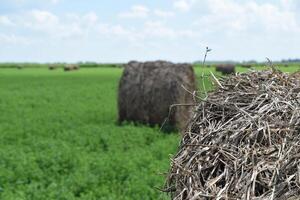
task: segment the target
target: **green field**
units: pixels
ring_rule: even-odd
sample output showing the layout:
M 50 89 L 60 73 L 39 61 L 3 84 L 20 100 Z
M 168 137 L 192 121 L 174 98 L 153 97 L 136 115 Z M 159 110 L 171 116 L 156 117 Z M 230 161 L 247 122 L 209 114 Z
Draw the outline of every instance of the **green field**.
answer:
M 158 128 L 137 127 L 130 125 L 119 126 L 115 124 L 117 116 L 116 99 L 118 80 L 121 74 L 121 69 L 107 68 L 103 69 L 87 69 L 76 72 L 66 73 L 60 70 L 52 71 L 45 69 L 28 69 L 24 70 L 8 69 L 0 70 L 0 189 L 0 199 L 143 199 L 156 199 L 162 196 L 154 187 L 161 187 L 165 178 L 158 173 L 167 171 L 169 164 L 169 154 L 174 153 L 178 144 L 179 138 L 176 134 L 167 135 L 159 133 Z
M 122 68 L 88 68 L 77 71 L 66 73 L 61 70 L 50 71 L 45 68 L 28 68 L 20 70 L 10 68 L 0 70 L 0 199 L 19 200 L 40 200 L 101 199 L 168 199 L 154 187 L 161 187 L 164 183 L 164 176 L 160 174 L 168 170 L 170 154 L 175 154 L 180 138 L 178 134 L 166 134 L 160 133 L 158 128 L 150 128 L 143 126 L 134 126 L 130 124 L 120 126 L 116 125 L 117 112 L 116 103 L 118 81 L 122 73 Z M 283 68 L 288 71 L 297 71 L 299 67 Z M 197 68 L 198 77 L 202 70 Z M 211 88 L 208 81 L 206 81 L 207 87 Z M 205 69 L 206 74 L 209 69 Z

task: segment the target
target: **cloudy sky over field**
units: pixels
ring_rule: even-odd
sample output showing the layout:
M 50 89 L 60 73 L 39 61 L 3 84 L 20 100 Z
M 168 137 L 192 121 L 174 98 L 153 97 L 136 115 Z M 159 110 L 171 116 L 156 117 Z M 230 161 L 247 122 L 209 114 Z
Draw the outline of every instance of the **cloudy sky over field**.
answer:
M 250 0 L 246 1 L 238 0 L 162 0 L 75 0 L 0 0 L 0 62 L 11 61 L 36 61 L 41 62 L 66 61 L 70 62 L 83 61 L 114 62 L 122 62 L 130 60 L 145 60 L 164 59 L 178 62 L 201 60 L 206 46 L 210 46 L 213 50 L 209 56 L 209 60 L 236 60 L 240 61 L 254 59 L 261 61 L 268 57 L 274 60 L 279 60 L 283 58 L 300 58 L 300 0 Z

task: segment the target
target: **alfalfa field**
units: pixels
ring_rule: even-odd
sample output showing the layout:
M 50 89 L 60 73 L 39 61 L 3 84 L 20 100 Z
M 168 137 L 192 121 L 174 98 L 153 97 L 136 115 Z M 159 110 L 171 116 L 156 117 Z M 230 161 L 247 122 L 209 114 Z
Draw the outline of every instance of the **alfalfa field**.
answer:
M 5 69 L 0 69 L 0 199 L 22 200 L 49 199 L 61 200 L 78 199 L 165 199 L 168 198 L 157 189 L 164 185 L 164 173 L 169 169 L 170 155 L 175 153 L 180 140 L 179 134 L 175 133 L 166 134 L 159 131 L 159 127 L 138 126 L 128 123 L 121 126 L 116 123 L 117 115 L 117 95 L 118 81 L 122 72 L 121 68 L 89 68 L 67 73 L 60 69 L 51 72 L 47 68 Z M 297 71 L 296 67 L 282 68 L 286 71 Z M 210 82 L 206 80 L 207 88 L 211 89 Z M 198 66 L 196 70 L 199 77 L 201 70 Z M 211 69 L 205 69 L 206 74 Z

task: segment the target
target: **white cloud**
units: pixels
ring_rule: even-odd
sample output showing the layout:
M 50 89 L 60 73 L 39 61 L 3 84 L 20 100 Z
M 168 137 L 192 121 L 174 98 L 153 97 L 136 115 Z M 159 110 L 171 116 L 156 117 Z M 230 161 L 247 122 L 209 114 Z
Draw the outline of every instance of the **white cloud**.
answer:
M 281 5 L 285 8 L 290 10 L 294 10 L 296 11 L 300 9 L 300 1 L 298 0 L 280 0 Z
M 158 6 L 154 8 L 138 5 L 133 6 L 125 12 L 118 15 L 122 18 L 129 18 L 133 20 L 108 19 L 104 22 L 105 16 L 101 17 L 101 13 L 91 11 L 83 14 L 75 13 L 54 12 L 46 10 L 24 10 L 0 16 L 0 43 L 8 47 L 12 44 L 31 44 L 32 50 L 35 46 L 42 46 L 52 52 L 52 57 L 60 56 L 63 60 L 65 55 L 63 51 L 69 52 L 68 49 L 76 47 L 77 54 L 72 53 L 71 58 L 84 55 L 91 59 L 93 52 L 103 52 L 103 60 L 107 54 L 113 60 L 118 53 L 112 50 L 120 46 L 120 56 L 126 58 L 130 57 L 145 58 L 144 52 L 149 51 L 154 58 L 163 55 L 168 55 L 170 59 L 176 60 L 193 59 L 199 59 L 198 50 L 207 45 L 215 50 L 211 56 L 217 55 L 212 59 L 242 59 L 251 57 L 256 58 L 275 55 L 278 57 L 299 55 L 299 50 L 300 18 L 298 13 L 300 1 L 296 0 L 278 0 L 276 4 L 268 1 L 213 0 L 170 0 L 172 8 L 168 9 Z M 65 45 L 66 49 L 61 48 L 61 54 L 48 47 L 48 41 L 55 46 Z M 47 5 L 57 2 L 52 0 L 40 0 Z M 27 3 L 36 0 L 12 0 Z M 89 48 L 95 49 L 92 53 Z M 157 51 L 152 51 L 157 47 Z M 286 46 L 290 47 L 285 50 Z
M 114 39 L 121 38 L 126 40 L 130 42 L 134 42 L 136 44 L 140 43 L 141 44 L 147 41 L 154 41 L 162 39 L 168 39 L 175 40 L 181 37 L 190 38 L 195 38 L 200 36 L 199 32 L 192 30 L 187 30 L 175 29 L 166 25 L 166 23 L 159 21 L 152 21 L 150 20 L 145 22 L 143 26 L 139 28 L 131 28 L 125 27 L 119 24 L 119 25 L 100 24 L 98 30 L 99 33 L 104 35 L 108 37 L 113 37 Z
M 98 21 L 98 15 L 94 12 L 90 12 L 83 16 L 83 19 L 87 24 L 92 25 L 97 23 Z
M 52 37 L 59 38 L 64 38 L 81 37 L 86 36 L 93 28 L 94 30 L 98 23 L 98 16 L 95 12 L 90 12 L 83 15 L 71 14 L 67 14 L 62 16 L 58 16 L 48 11 L 40 10 L 32 10 L 27 15 L 23 16 L 19 16 L 19 20 L 20 24 L 24 26 L 25 28 L 30 30 L 39 32 L 44 33 Z
M 171 11 L 164 10 L 158 9 L 151 10 L 147 7 L 143 5 L 135 5 L 131 7 L 129 11 L 120 13 L 119 16 L 121 18 L 138 18 L 136 19 L 142 18 L 146 18 L 154 15 L 158 17 L 167 18 L 175 16 L 175 14 Z
M 166 25 L 159 21 L 149 21 L 145 23 L 144 28 L 144 32 L 145 36 L 157 37 L 161 37 L 172 38 L 176 37 L 176 33 L 173 29 L 166 26 Z
M 14 23 L 8 18 L 10 17 L 4 16 L 0 16 L 0 25 L 9 26 L 14 26 Z
M 175 28 L 169 26 L 165 23 L 161 21 L 148 21 L 146 22 L 145 22 L 144 26 L 141 30 L 140 35 L 140 37 L 146 39 L 146 40 L 156 38 L 173 39 L 177 39 L 183 37 L 195 37 L 200 35 L 195 31 L 194 30 L 178 29 L 173 29 Z
M 26 45 L 30 44 L 30 40 L 29 39 L 22 36 L 18 36 L 14 34 L 0 34 L 0 44 L 8 44 L 17 45 L 21 44 Z
M 42 32 L 52 33 L 56 32 L 60 24 L 59 18 L 55 15 L 50 12 L 41 10 L 32 10 L 34 11 L 30 11 L 26 16 L 19 16 L 22 24 L 27 28 L 30 29 L 38 31 L 44 31 Z
M 253 5 L 252 9 L 250 7 L 249 10 L 254 10 L 252 11 L 258 14 L 258 20 L 261 20 L 262 23 L 268 30 L 273 31 L 284 31 L 299 32 L 300 30 L 300 25 L 296 18 L 296 14 L 288 10 L 283 10 L 278 7 L 275 6 L 270 4 L 266 4 L 261 6 Z
M 9 1 L 14 4 L 19 6 L 33 3 L 41 3 L 39 2 L 50 4 L 57 4 L 62 0 L 38 0 L 40 1 L 34 0 L 7 0 L 5 1 Z
M 150 11 L 146 6 L 140 5 L 135 5 L 131 7 L 130 11 L 122 13 L 119 14 L 119 17 L 124 18 L 144 18 L 148 17 Z
M 94 12 L 89 12 L 83 15 L 73 14 L 57 15 L 49 11 L 36 9 L 26 12 L 18 14 L 12 15 L 11 19 L 5 16 L 0 16 L 0 25 L 8 25 L 13 26 L 15 30 L 29 32 L 36 37 L 42 38 L 47 37 L 58 38 L 64 38 L 64 39 L 76 37 L 83 37 L 88 35 L 91 31 L 95 31 L 99 23 L 98 15 Z M 8 41 L 8 37 L 1 36 L 3 41 L 5 40 Z M 12 42 L 15 37 L 10 37 Z
M 209 14 L 201 17 L 195 22 L 199 27 L 203 27 L 210 32 L 222 31 L 223 33 L 230 32 L 237 32 L 237 33 L 242 31 L 255 34 L 258 34 L 258 32 L 271 31 L 283 31 L 300 32 L 300 26 L 299 22 L 296 17 L 295 13 L 290 10 L 284 9 L 284 8 L 274 4 L 264 3 L 257 3 L 252 1 L 241 3 L 231 0 L 207 0 Z
M 100 24 L 99 24 L 98 28 L 98 32 L 107 36 L 114 36 L 112 37 L 119 36 L 129 36 L 133 34 L 133 31 L 131 31 L 125 28 L 121 25 L 117 24 L 119 25 Z
M 154 9 L 154 14 L 159 17 L 166 18 L 173 17 L 176 15 L 171 11 L 166 11 L 158 9 L 156 9 L 155 11 Z
M 252 1 L 218 0 L 205 0 L 205 2 L 198 0 L 190 12 L 196 12 L 196 7 L 199 8 L 205 5 L 205 14 L 197 16 L 192 29 L 200 31 L 203 39 L 198 41 L 203 44 L 207 44 L 215 50 L 211 55 L 212 59 L 232 59 L 236 60 L 247 59 L 255 59 L 262 60 L 266 57 L 277 59 L 281 59 L 285 57 L 298 57 L 299 48 L 294 45 L 300 43 L 299 37 L 300 31 L 300 19 L 297 15 L 297 11 L 292 7 L 283 5 L 279 3 L 273 3 Z
M 190 10 L 192 2 L 187 0 L 176 0 L 173 4 L 174 8 L 182 12 L 186 12 Z
M 60 0 L 49 0 L 52 2 L 50 3 L 57 4 L 58 4 Z
M 30 12 L 31 15 L 36 21 L 37 22 L 41 24 L 45 23 L 48 24 L 57 24 L 59 21 L 58 17 L 50 12 L 41 10 L 34 10 Z

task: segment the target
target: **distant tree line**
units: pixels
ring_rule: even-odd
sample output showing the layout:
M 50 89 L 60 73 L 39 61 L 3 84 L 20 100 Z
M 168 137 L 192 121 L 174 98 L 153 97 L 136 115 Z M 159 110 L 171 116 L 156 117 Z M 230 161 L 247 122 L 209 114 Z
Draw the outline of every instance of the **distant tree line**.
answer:
M 46 68 L 51 66 L 55 66 L 55 68 L 62 68 L 70 63 L 61 62 L 45 63 L 21 63 L 7 62 L 5 63 L 0 63 L 0 68 Z M 105 63 L 87 62 L 78 62 L 76 63 L 71 63 L 77 65 L 81 68 L 90 68 L 109 67 L 116 68 L 118 67 L 122 67 L 122 64 L 120 63 Z
M 300 61 L 300 59 L 298 58 L 296 59 L 284 59 L 280 62 L 287 63 L 299 63 Z

